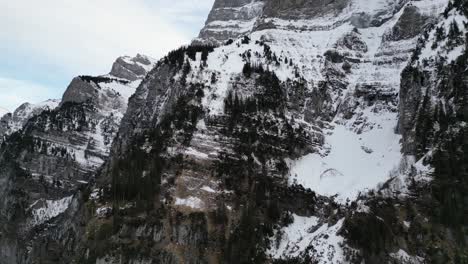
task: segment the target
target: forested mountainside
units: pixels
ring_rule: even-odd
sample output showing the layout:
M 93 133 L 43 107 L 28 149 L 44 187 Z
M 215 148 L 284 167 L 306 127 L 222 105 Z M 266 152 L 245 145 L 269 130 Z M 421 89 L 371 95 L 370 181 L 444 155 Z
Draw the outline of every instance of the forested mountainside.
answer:
M 11 114 L 6 114 L 0 121 L 0 135 L 2 139 L 0 153 L 0 213 L 0 245 L 1 263 L 48 263 L 47 259 L 64 263 L 55 255 L 62 252 L 60 241 L 67 241 L 70 232 L 69 228 L 74 228 L 69 222 L 77 220 L 66 214 L 67 208 L 80 206 L 77 201 L 78 194 L 94 181 L 94 175 L 109 154 L 111 145 L 127 107 L 127 101 L 141 81 L 142 73 L 137 73 L 138 78 L 126 79 L 126 75 L 137 71 L 132 68 L 148 72 L 154 65 L 153 60 L 140 55 L 134 58 L 122 57 L 116 61 L 110 74 L 96 77 L 88 76 L 80 76 L 73 79 L 63 96 L 62 100 L 50 100 L 34 105 L 26 103 L 22 105 Z M 67 248 L 71 250 L 73 245 L 68 244 Z
M 34 114 L 15 130 L 7 130 L 0 152 L 1 220 L 0 252 L 5 263 L 168 263 L 407 263 L 468 263 L 467 131 L 468 97 L 467 50 L 468 2 L 459 0 L 379 1 L 351 0 L 317 1 L 216 0 L 205 26 L 191 45 L 174 50 L 153 65 L 142 56 L 118 59 L 110 75 L 98 77 L 81 76 L 73 80 L 58 107 Z

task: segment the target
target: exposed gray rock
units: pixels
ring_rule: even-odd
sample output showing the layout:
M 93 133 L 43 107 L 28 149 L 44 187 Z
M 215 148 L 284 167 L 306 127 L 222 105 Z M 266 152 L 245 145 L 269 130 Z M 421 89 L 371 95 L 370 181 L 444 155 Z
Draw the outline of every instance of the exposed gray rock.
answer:
M 355 51 L 363 53 L 367 52 L 368 50 L 367 44 L 363 41 L 361 36 L 357 30 L 349 33 L 345 35 L 337 42 L 336 46 L 339 47 L 348 49 L 352 51 Z
M 128 56 L 120 57 L 114 62 L 110 75 L 131 81 L 135 81 L 135 80 L 144 78 L 147 73 L 154 67 L 154 59 L 137 53 L 137 56 L 132 58 Z
M 194 41 L 195 44 L 205 43 L 216 44 L 221 44 L 225 42 L 229 39 L 235 39 L 251 32 L 280 27 L 284 27 L 284 24 L 296 20 L 310 20 L 310 25 L 305 24 L 300 26 L 289 24 L 290 30 L 322 30 L 327 27 L 335 27 L 343 24 L 349 22 L 357 28 L 378 27 L 393 17 L 409 0 L 387 1 L 382 2 L 384 8 L 375 10 L 367 10 L 362 1 L 354 0 L 339 0 L 309 1 L 305 0 L 291 1 L 273 0 L 269 1 L 265 0 L 216 0 L 203 29 L 200 32 L 199 36 Z M 317 18 L 324 18 L 329 19 L 333 17 L 331 25 L 325 25 L 312 21 Z M 283 21 L 278 24 L 278 20 Z M 355 10 L 357 5 L 359 8 Z
M 90 82 L 85 81 L 80 77 L 75 77 L 69 85 L 63 95 L 62 100 L 62 104 L 67 102 L 82 103 L 98 98 L 98 93 L 99 95 L 97 84 Z
M 311 19 L 315 18 L 319 16 L 337 15 L 349 4 L 350 0 L 336 0 L 314 1 L 301 0 L 295 1 L 289 1 L 273 0 L 271 1 L 265 1 L 264 15 L 268 17 L 272 17 L 284 19 L 288 20 L 289 19 L 299 20 L 300 19 Z
M 135 62 L 149 67 L 140 72 L 142 77 L 134 81 L 126 80 L 112 75 L 95 77 L 89 76 L 82 76 L 74 78 L 64 93 L 62 101 L 49 101 L 36 105 L 24 104 L 13 113 L 2 118 L 2 129 L 7 137 L 0 151 L 0 162 L 2 168 L 0 175 L 1 188 L 0 219 L 0 244 L 5 246 L 1 248 L 0 255 L 8 263 L 34 263 L 38 260 L 48 263 L 65 262 L 69 263 L 77 257 L 74 252 L 83 238 L 84 205 L 80 190 L 94 180 L 94 174 L 109 156 L 111 144 L 118 131 L 121 119 L 126 111 L 129 98 L 153 64 L 149 59 L 140 55 L 135 58 Z M 19 129 L 21 133 L 11 134 Z
M 398 128 L 403 137 L 402 151 L 406 154 L 411 155 L 415 155 L 417 152 L 416 147 L 414 126 L 417 121 L 418 111 L 423 97 L 424 97 L 422 88 L 428 85 L 427 80 L 429 80 L 427 73 L 423 73 L 417 68 L 408 67 L 402 74 L 402 81 L 400 91 L 399 118 L 399 124 Z
M 123 88 L 135 88 L 140 79 L 132 81 L 148 60 L 119 58 L 110 75 L 97 77 L 81 76 L 72 81 L 59 108 L 35 116 L 27 122 L 22 133 L 8 139 L 0 151 L 0 255 L 10 263 L 95 263 L 99 264 L 258 263 L 422 263 L 438 258 L 440 263 L 455 263 L 457 251 L 450 227 L 440 226 L 430 216 L 433 198 L 426 185 L 420 185 L 416 177 L 425 163 L 417 164 L 406 155 L 425 157 L 429 148 L 440 143 L 441 131 L 451 136 L 465 130 L 466 123 L 459 120 L 467 112 L 465 63 L 435 68 L 437 61 L 410 55 L 423 47 L 417 39 L 431 19 L 420 14 L 429 14 L 408 5 L 402 10 L 407 1 L 378 1 L 378 9 L 366 12 L 361 1 L 241 1 L 217 0 L 197 43 L 219 43 L 244 35 L 249 37 L 215 49 L 197 46 L 185 47 L 171 53 L 156 64 L 130 98 Z M 399 136 L 393 130 L 398 118 L 403 151 L 382 184 L 359 190 L 357 197 L 347 201 L 339 200 L 339 196 L 321 196 L 318 190 L 323 181 L 351 178 L 359 182 L 364 175 L 354 172 L 349 174 L 325 162 L 334 150 L 331 136 L 337 133 L 357 147 L 349 153 L 350 164 L 364 155 L 366 163 L 378 164 L 374 177 L 394 152 L 382 152 L 381 145 L 391 138 L 390 148 L 398 148 Z M 310 154 L 328 167 L 311 186 L 317 193 L 300 185 L 293 173 L 293 164 Z M 448 209 L 464 200 L 448 196 Z M 434 2 L 423 0 L 417 3 L 422 8 L 433 7 Z M 444 125 L 442 117 L 449 114 L 453 123 Z M 465 150 L 442 145 L 456 154 Z M 440 76 L 457 76 L 456 81 L 446 80 Z M 395 187 L 397 179 L 403 179 L 401 186 Z M 414 29 L 405 24 L 415 22 Z
M 259 0 L 251 1 L 253 0 L 216 0 L 210 13 L 205 24 L 205 26 L 200 32 L 198 39 L 195 40 L 195 43 L 206 43 L 217 44 L 222 43 L 230 39 L 234 39 L 241 35 L 248 33 L 251 31 L 256 20 L 263 12 L 264 2 Z
M 395 41 L 414 38 L 419 35 L 430 19 L 431 18 L 421 14 L 419 10 L 416 6 L 407 6 L 403 11 L 402 15 L 390 33 L 385 37 L 391 40 Z
M 61 100 L 49 100 L 36 104 L 25 103 L 18 107 L 13 113 L 9 113 L 0 118 L 0 143 L 3 137 L 11 134 L 21 129 L 26 123 L 29 119 L 45 111 L 50 111 L 56 108 L 59 104 Z

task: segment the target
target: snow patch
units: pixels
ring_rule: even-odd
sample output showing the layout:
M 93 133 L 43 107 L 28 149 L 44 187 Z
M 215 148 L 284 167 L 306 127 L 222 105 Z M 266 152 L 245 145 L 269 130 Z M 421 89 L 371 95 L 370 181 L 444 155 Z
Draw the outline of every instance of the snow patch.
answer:
M 191 196 L 187 198 L 182 198 L 176 197 L 175 205 L 180 206 L 184 206 L 189 207 L 195 209 L 202 209 L 204 206 L 204 202 L 200 199 L 196 197 Z
M 380 119 L 379 123 L 372 129 L 358 134 L 341 124 L 337 124 L 333 130 L 325 131 L 326 137 L 326 145 L 329 152 L 324 154 L 316 153 L 310 154 L 296 161 L 291 163 L 291 183 L 296 182 L 321 194 L 329 196 L 338 195 L 338 200 L 344 202 L 347 198 L 355 199 L 361 191 L 374 188 L 379 184 L 388 179 L 390 173 L 399 163 L 401 158 L 400 147 L 400 136 L 394 132 L 397 118 L 395 113 L 385 113 L 381 114 L 367 113 L 372 120 Z M 363 146 L 372 149 L 371 153 L 362 150 Z
M 210 193 L 216 193 L 217 191 L 208 186 L 204 186 L 200 189 Z
M 208 159 L 209 157 L 209 155 L 199 151 L 191 147 L 189 148 L 185 151 L 186 156 L 187 155 L 189 155 L 202 159 Z
M 73 196 L 69 196 L 59 200 L 38 200 L 29 207 L 32 208 L 31 213 L 33 217 L 33 224 L 38 225 L 43 223 L 61 214 L 67 210 L 72 200 Z M 43 205 L 38 208 L 34 208 L 40 204 Z
M 400 262 L 397 263 L 408 264 L 419 264 L 426 263 L 424 259 L 424 258 L 417 256 L 412 256 L 402 249 L 400 249 L 400 250 L 394 253 L 390 253 L 390 256 L 396 260 Z
M 282 239 L 279 241 L 272 241 L 272 243 L 276 243 L 268 253 L 275 259 L 285 259 L 298 256 L 305 251 L 308 247 L 312 246 L 314 250 L 310 253 L 317 259 L 319 264 L 328 264 L 341 263 L 343 259 L 343 250 L 341 245 L 344 243 L 344 238 L 338 235 L 337 234 L 343 225 L 344 219 L 339 220 L 335 225 L 331 226 L 328 224 L 319 225 L 318 218 L 316 217 L 304 217 L 293 215 L 294 222 L 288 226 L 280 230 L 276 235 Z
M 206 124 L 204 120 L 205 119 L 200 119 L 202 120 L 199 120 L 196 126 L 197 130 L 201 130 L 202 131 L 207 129 Z

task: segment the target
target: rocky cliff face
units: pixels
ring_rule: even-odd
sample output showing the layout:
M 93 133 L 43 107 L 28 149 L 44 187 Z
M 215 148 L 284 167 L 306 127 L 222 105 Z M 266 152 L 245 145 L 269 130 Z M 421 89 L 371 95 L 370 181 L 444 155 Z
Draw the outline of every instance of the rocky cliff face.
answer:
M 42 112 L 47 110 L 51 110 L 55 109 L 58 105 L 60 101 L 51 99 L 37 104 L 24 103 L 19 107 L 12 113 L 6 113 L 1 117 L 0 122 L 0 137 L 3 138 L 21 129 L 30 118 L 41 113 Z
M 114 145 L 112 158 L 100 176 L 95 192 L 103 194 L 90 204 L 98 208 L 91 229 L 99 233 L 111 225 L 115 229 L 98 238 L 92 237 L 86 241 L 92 262 L 107 263 L 127 262 L 150 263 L 159 261 L 165 263 L 362 263 L 394 263 L 457 262 L 456 243 L 445 233 L 436 235 L 444 242 L 436 253 L 422 245 L 437 245 L 430 238 L 439 226 L 435 224 L 426 230 L 424 220 L 431 213 L 424 209 L 430 199 L 410 183 L 430 176 L 430 168 L 401 148 L 400 141 L 405 142 L 409 138 L 399 115 L 401 104 L 400 84 L 409 81 L 403 71 L 418 48 L 419 39 L 431 26 L 446 18 L 441 15 L 448 3 L 444 1 L 390 2 L 381 1 L 368 6 L 362 1 L 324 3 L 259 1 L 217 1 L 204 29 L 195 43 L 221 43 L 234 38 L 221 47 L 194 46 L 174 51 L 161 61 L 135 94 Z M 113 211 L 107 216 L 99 216 L 98 211 Z M 417 239 L 417 233 L 426 231 L 428 235 Z M 107 240 L 106 248 L 95 248 Z M 414 202 L 414 207 L 399 205 Z M 130 248 L 123 253 L 119 248 Z
M 118 58 L 114 63 L 111 70 L 110 75 L 128 80 L 133 81 L 144 78 L 149 71 L 154 67 L 155 60 L 151 58 L 141 54 L 137 54 L 137 56 L 132 58 L 133 57 L 126 56 Z
M 319 1 L 277 1 L 255 0 L 241 0 L 237 1 L 216 1 L 209 15 L 205 26 L 194 43 L 211 43 L 216 44 L 261 30 L 286 27 L 291 30 L 310 31 L 321 31 L 348 23 L 357 28 L 378 27 L 390 19 L 410 1 L 406 0 L 400 0 L 396 1 L 388 0 L 374 1 L 374 2 L 359 0 Z M 406 14 L 413 19 L 418 19 L 418 13 L 413 16 Z M 437 5 L 446 5 L 441 1 L 433 2 Z M 418 34 L 418 25 L 414 25 L 415 34 Z M 432 12 L 438 12 L 435 8 Z M 407 13 L 412 11 L 408 8 Z
M 67 209 L 72 208 L 67 214 L 72 215 L 81 209 L 79 190 L 94 180 L 94 174 L 110 153 L 111 144 L 118 130 L 119 124 L 127 108 L 128 99 L 142 79 L 130 80 L 111 75 L 97 77 L 83 76 L 75 78 L 68 87 L 61 101 L 51 100 L 36 105 L 24 104 L 13 113 L 2 117 L 2 134 L 5 138 L 0 153 L 2 168 L 0 176 L 2 184 L 0 212 L 2 258 L 8 263 L 26 263 L 35 262 L 37 257 L 47 262 L 60 258 L 64 246 L 72 250 L 76 237 L 70 241 L 67 237 L 77 231 L 79 218 L 67 219 L 58 219 Z M 57 244 L 56 239 L 65 239 L 64 244 Z M 56 225 L 66 230 L 53 230 Z
M 36 203 L 30 197 L 20 206 L 6 206 L 2 208 L 54 208 L 53 216 L 43 222 L 52 232 L 39 231 L 40 238 L 23 250 L 19 264 L 40 261 L 75 263 L 462 263 L 466 260 L 466 145 L 467 86 L 466 71 L 466 29 L 467 5 L 462 1 L 431 0 L 411 1 L 220 1 L 215 2 L 206 25 L 193 45 L 175 50 L 160 60 L 144 79 L 131 97 L 117 132 L 111 128 L 108 137 L 112 143 L 109 156 L 99 170 L 92 166 L 78 191 L 62 195 L 56 187 L 52 192 L 55 198 Z M 113 71 L 116 77 L 80 77 L 74 80 L 65 94 L 60 107 L 90 106 L 96 113 L 116 113 L 123 104 L 112 91 L 129 83 L 120 78 L 120 65 L 128 70 L 144 62 L 122 58 Z M 25 162 L 22 155 L 12 154 L 4 186 L 26 186 Z M 93 130 L 93 119 L 70 110 L 73 124 L 83 124 L 79 131 Z M 4 156 L 28 140 L 20 137 L 23 133 L 5 141 Z M 22 242 L 11 239 L 1 248 L 10 258 Z M 27 123 L 24 131 L 33 131 L 50 125 L 40 125 L 42 114 Z M 94 160 L 99 153 L 91 142 L 86 153 Z M 17 210 L 6 215 L 28 220 Z M 8 189 L 5 197 L 22 197 Z M 4 224 L 12 231 L 29 229 Z M 64 193 L 77 188 L 71 185 L 59 190 Z

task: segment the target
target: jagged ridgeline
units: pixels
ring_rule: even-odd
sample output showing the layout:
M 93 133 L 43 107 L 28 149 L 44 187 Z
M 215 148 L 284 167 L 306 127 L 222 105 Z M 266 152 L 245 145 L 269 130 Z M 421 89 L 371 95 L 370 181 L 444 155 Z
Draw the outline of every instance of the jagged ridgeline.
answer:
M 172 52 L 160 61 L 153 72 L 163 72 L 145 80 L 141 87 L 155 87 L 161 83 L 165 84 L 153 100 L 165 102 L 163 106 L 169 108 L 152 117 L 140 110 L 132 117 L 123 121 L 138 119 L 146 124 L 132 128 L 130 140 L 126 143 L 123 135 L 116 140 L 120 154 L 111 160 L 100 178 L 102 185 L 109 187 L 94 191 L 101 194 L 99 198 L 88 202 L 92 208 L 99 207 L 104 214 L 93 219 L 87 227 L 92 230 L 86 242 L 89 248 L 88 260 L 123 258 L 125 262 L 134 259 L 165 259 L 169 263 L 209 261 L 235 263 L 265 262 L 268 258 L 264 249 L 269 245 L 269 237 L 273 236 L 275 226 L 291 218 L 290 211 L 297 211 L 309 215 L 315 211 L 316 197 L 313 192 L 296 185 L 287 186 L 288 167 L 283 159 L 299 157 L 308 152 L 316 139 L 309 132 L 309 128 L 285 115 L 287 111 L 285 88 L 274 72 L 255 65 L 246 80 L 255 86 L 255 94 L 241 98 L 242 91 L 231 90 L 224 99 L 224 107 L 218 115 L 209 115 L 204 105 L 208 91 L 218 84 L 217 76 L 207 75 L 207 82 L 194 82 L 194 76 L 206 67 L 209 52 L 213 52 L 214 47 L 193 45 Z M 219 153 L 205 153 L 217 149 Z M 131 100 L 137 99 L 138 91 Z
M 127 108 L 128 97 L 134 92 L 141 80 L 131 78 L 132 69 L 136 72 L 147 71 L 155 65 L 149 58 L 139 55 L 135 58 L 125 57 L 119 58 L 114 64 L 113 69 L 109 75 L 95 77 L 89 76 L 80 76 L 73 79 L 61 100 L 50 100 L 37 104 L 23 104 L 11 114 L 4 115 L 0 121 L 0 131 L 2 138 L 0 153 L 1 202 L 0 207 L 0 231 L 1 263 L 66 263 L 75 256 L 87 215 L 81 215 L 83 205 L 82 192 L 94 182 L 96 172 L 108 157 L 113 139 L 117 133 L 120 121 Z M 123 78 L 123 71 L 130 79 Z
M 285 1 L 217 0 L 198 38 L 190 45 L 175 50 L 156 62 L 142 55 L 118 58 L 108 76 L 79 76 L 72 81 L 61 102 L 46 108 L 26 106 L 3 118 L 0 127 L 3 139 L 0 154 L 0 213 L 0 263 L 62 263 L 131 264 L 222 263 L 322 264 L 343 263 L 468 263 L 467 230 L 467 170 L 468 60 L 467 47 L 468 3 L 460 0 L 382 1 L 348 0 L 330 1 Z

